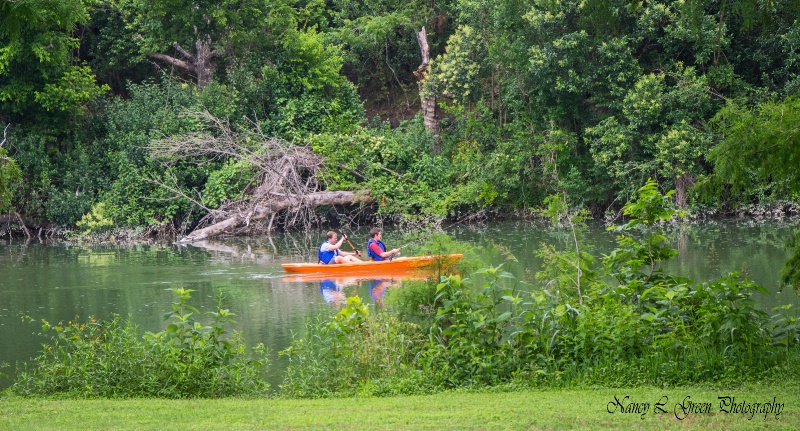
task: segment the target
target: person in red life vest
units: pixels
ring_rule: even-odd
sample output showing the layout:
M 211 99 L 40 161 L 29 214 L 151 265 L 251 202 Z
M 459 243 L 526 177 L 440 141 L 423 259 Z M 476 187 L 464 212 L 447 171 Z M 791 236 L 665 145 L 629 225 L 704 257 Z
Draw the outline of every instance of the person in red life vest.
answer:
M 368 255 L 373 261 L 381 261 L 392 257 L 401 251 L 398 249 L 386 250 L 386 246 L 381 242 L 382 233 L 380 229 L 376 228 L 372 228 L 370 231 L 370 240 L 368 241 L 366 246 Z
M 326 236 L 327 240 L 323 242 L 318 250 L 318 255 L 320 263 L 325 264 L 337 264 L 355 262 L 360 262 L 362 261 L 355 256 L 361 255 L 357 250 L 353 253 L 344 251 L 340 249 L 344 240 L 348 237 L 344 234 L 342 238 L 337 241 L 337 235 L 334 231 L 329 231 Z

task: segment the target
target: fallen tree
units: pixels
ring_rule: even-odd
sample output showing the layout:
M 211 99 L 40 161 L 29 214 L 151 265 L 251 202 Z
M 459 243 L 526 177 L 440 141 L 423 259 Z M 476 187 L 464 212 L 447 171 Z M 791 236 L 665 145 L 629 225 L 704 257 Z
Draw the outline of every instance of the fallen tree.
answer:
M 207 112 L 197 112 L 190 115 L 205 124 L 204 131 L 166 137 L 151 143 L 149 148 L 152 155 L 163 162 L 166 168 L 180 160 L 192 160 L 199 163 L 209 160 L 235 159 L 252 168 L 253 176 L 240 198 L 227 202 L 216 209 L 207 208 L 201 201 L 190 196 L 176 184 L 168 184 L 156 179 L 150 180 L 190 201 L 208 212 L 194 231 L 179 240 L 179 242 L 191 242 L 203 240 L 224 233 L 250 228 L 254 223 L 270 217 L 266 231 L 273 230 L 276 217 L 282 217 L 281 224 L 286 228 L 300 227 L 309 228 L 316 208 L 323 206 L 365 204 L 374 201 L 368 192 L 338 191 L 323 190 L 318 175 L 325 162 L 307 146 L 293 144 L 277 138 L 265 136 L 255 123 L 249 132 L 234 132 L 226 121 L 217 118 Z
M 235 229 L 243 226 L 247 226 L 253 221 L 262 220 L 269 216 L 273 218 L 282 211 L 289 210 L 299 213 L 298 208 L 312 209 L 322 206 L 353 204 L 372 202 L 372 198 L 367 194 L 362 194 L 346 191 L 325 191 L 299 196 L 295 195 L 279 197 L 263 201 L 253 206 L 251 210 L 246 213 L 238 213 L 206 227 L 194 231 L 179 241 L 182 242 L 190 242 L 203 240 Z M 272 222 L 266 229 L 271 230 Z

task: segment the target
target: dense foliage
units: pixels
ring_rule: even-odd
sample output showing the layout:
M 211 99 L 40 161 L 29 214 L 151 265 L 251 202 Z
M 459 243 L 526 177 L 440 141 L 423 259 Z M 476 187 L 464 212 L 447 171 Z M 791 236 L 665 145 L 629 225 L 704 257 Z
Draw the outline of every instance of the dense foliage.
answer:
M 301 145 L 308 145 L 329 161 L 322 179 L 328 189 L 369 190 L 378 203 L 373 211 L 401 218 L 442 218 L 456 213 L 541 207 L 547 195 L 562 194 L 570 204 L 585 207 L 596 217 L 619 209 L 648 177 L 675 191 L 679 206 L 713 211 L 797 200 L 795 110 L 800 68 L 800 5 L 793 0 L 716 2 L 664 0 L 654 2 L 517 0 L 485 2 L 467 0 L 392 2 L 383 0 L 315 2 L 240 0 L 208 1 L 33 1 L 0 4 L 0 127 L 9 127 L 4 165 L 19 167 L 22 181 L 3 181 L 1 207 L 17 211 L 29 225 L 71 228 L 102 206 L 104 220 L 80 228 L 145 227 L 174 232 L 192 227 L 203 215 L 245 192 L 253 173 L 223 157 L 200 156 L 174 164 L 152 158 L 147 143 L 171 135 L 209 132 L 191 116 L 205 110 L 237 130 L 252 129 Z M 437 98 L 439 134 L 431 134 L 418 114 L 421 96 Z M 425 26 L 433 60 L 423 68 L 416 33 Z
M 21 395 L 62 396 L 85 398 L 129 398 L 133 397 L 186 398 L 214 398 L 230 396 L 254 396 L 267 394 L 268 386 L 262 379 L 262 370 L 268 363 L 263 345 L 256 346 L 253 356 L 247 352 L 239 334 L 230 330 L 234 314 L 220 307 L 217 311 L 211 312 L 212 322 L 206 327 L 197 319 L 199 312 L 188 303 L 192 289 L 175 289 L 177 300 L 173 305 L 173 310 L 165 316 L 171 322 L 162 332 L 140 335 L 136 325 L 129 320 L 124 321 L 118 316 L 109 321 L 99 321 L 93 318 L 85 322 L 71 321 L 66 324 L 52 324 L 43 320 L 42 330 L 53 335 L 32 368 L 21 372 L 10 391 Z
M 368 315 L 362 304 L 350 303 L 332 322 L 318 321 L 285 353 L 291 363 L 283 391 L 291 396 L 320 396 L 332 393 L 408 393 L 513 382 L 559 384 L 570 381 L 665 384 L 749 378 L 763 370 L 797 373 L 798 324 L 796 318 L 756 310 L 749 296 L 759 288 L 733 275 L 702 284 L 660 272 L 657 264 L 675 255 L 657 225 L 675 215 L 656 188 L 673 189 L 678 208 L 715 211 L 798 202 L 798 93 L 800 89 L 800 3 L 793 0 L 755 1 L 662 0 L 650 2 L 591 0 L 424 1 L 166 0 L 27 0 L 0 4 L 0 211 L 34 226 L 94 232 L 117 227 L 172 233 L 192 228 L 203 215 L 248 192 L 255 170 L 231 157 L 201 153 L 175 161 L 154 156 L 151 143 L 175 136 L 207 136 L 224 141 L 225 134 L 197 120 L 202 112 L 220 120 L 230 132 L 258 132 L 310 148 L 327 161 L 317 181 L 327 190 L 368 190 L 376 203 L 366 212 L 388 220 L 429 221 L 468 213 L 546 208 L 544 215 L 569 226 L 570 248 L 541 247 L 545 268 L 535 278 L 543 285 L 519 290 L 500 267 L 480 271 L 476 284 L 454 275 L 396 300 L 396 315 Z M 221 310 L 210 329 L 194 323 L 182 297 L 167 331 L 139 338 L 135 327 L 120 321 L 57 325 L 54 344 L 14 388 L 21 393 L 66 393 L 83 396 L 213 396 L 260 393 L 264 388 L 236 338 L 222 340 L 218 331 L 229 319 Z M 617 249 L 607 256 L 593 257 L 580 240 L 584 218 L 624 212 Z M 438 100 L 438 133 L 418 114 L 421 98 Z M 784 282 L 799 284 L 800 235 L 792 240 L 797 253 L 787 264 Z M 417 33 L 424 25 L 433 60 L 422 66 Z M 122 367 L 152 378 L 142 387 L 127 381 Z M 131 350 L 122 354 L 103 350 L 109 345 Z M 210 393 L 200 382 L 215 381 Z
M 295 335 L 290 347 L 281 352 L 288 365 L 277 392 L 284 397 L 378 396 L 431 393 L 459 388 L 604 386 L 625 387 L 636 385 L 671 387 L 702 383 L 737 384 L 766 379 L 796 380 L 800 375 L 800 320 L 791 305 L 779 306 L 770 313 L 757 306 L 752 296 L 765 290 L 732 272 L 717 280 L 699 282 L 669 274 L 659 265 L 678 254 L 667 243 L 661 225 L 679 213 L 672 206 L 672 193 L 661 194 L 652 180 L 638 190 L 638 199 L 623 207 L 630 221 L 612 229 L 619 233 L 615 250 L 595 260 L 576 231 L 565 225 L 580 219 L 555 203 L 551 209 L 562 209 L 560 221 L 579 246 L 546 247 L 542 269 L 531 284 L 518 280 L 501 266 L 472 271 L 469 278 L 448 272 L 435 281 L 412 281 L 391 292 L 385 304 L 371 309 L 357 297 L 349 297 L 337 312 L 308 320 L 305 333 Z M 19 372 L 12 390 L 18 394 L 77 397 L 217 397 L 262 395 L 267 387 L 259 370 L 267 361 L 259 346 L 253 360 L 238 335 L 227 330 L 234 314 L 220 307 L 207 327 L 196 321 L 197 310 L 188 305 L 190 291 L 177 288 L 169 325 L 161 332 L 140 338 L 134 325 L 119 320 L 53 325 L 43 321 L 46 332 L 56 332 L 31 369 Z M 444 238 L 433 242 L 446 248 Z
M 703 282 L 677 277 L 658 269 L 654 263 L 674 257 L 678 253 L 667 245 L 657 222 L 671 216 L 667 196 L 659 194 L 651 182 L 639 191 L 639 199 L 625 207 L 631 222 L 613 229 L 621 231 L 616 249 L 583 272 L 583 293 L 576 288 L 577 265 L 569 269 L 552 265 L 552 255 L 547 255 L 536 285 L 526 285 L 501 267 L 478 270 L 469 279 L 458 275 L 443 276 L 440 283 L 420 284 L 394 291 L 387 312 L 371 317 L 355 299 L 331 321 L 310 322 L 305 336 L 284 352 L 291 360 L 283 389 L 288 396 L 315 397 L 342 394 L 381 395 L 423 393 L 463 387 L 478 388 L 502 385 L 557 387 L 580 385 L 628 386 L 633 385 L 675 386 L 700 383 L 742 382 L 769 376 L 796 379 L 800 364 L 800 323 L 788 305 L 777 308 L 772 316 L 755 306 L 752 295 L 764 289 L 732 273 L 716 281 Z M 573 257 L 576 252 L 555 250 Z M 401 315 L 403 325 L 395 321 Z

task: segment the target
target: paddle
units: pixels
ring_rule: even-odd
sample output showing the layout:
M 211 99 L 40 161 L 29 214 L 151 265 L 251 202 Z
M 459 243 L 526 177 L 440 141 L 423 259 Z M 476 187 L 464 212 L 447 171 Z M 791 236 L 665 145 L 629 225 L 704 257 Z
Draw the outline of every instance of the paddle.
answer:
M 361 258 L 361 254 L 359 250 L 355 248 L 355 247 L 349 239 L 349 237 L 340 229 L 336 229 L 338 230 L 340 234 L 342 234 L 346 241 L 354 251 L 359 258 Z
M 338 217 L 338 213 L 335 215 L 329 211 L 326 215 L 326 217 L 333 228 L 337 230 L 343 237 L 347 242 L 356 254 L 358 258 L 362 260 L 360 251 L 357 249 L 355 247 L 349 239 L 347 235 L 342 231 L 339 221 Z

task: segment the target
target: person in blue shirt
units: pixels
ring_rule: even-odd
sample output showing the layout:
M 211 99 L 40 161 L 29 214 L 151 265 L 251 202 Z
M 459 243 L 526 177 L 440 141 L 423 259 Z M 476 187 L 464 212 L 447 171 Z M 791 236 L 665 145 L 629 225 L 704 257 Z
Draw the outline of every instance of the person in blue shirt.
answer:
M 320 245 L 318 252 L 319 262 L 323 264 L 337 264 L 353 262 L 362 262 L 359 258 L 355 257 L 361 255 L 357 250 L 353 253 L 344 251 L 340 249 L 342 245 L 343 241 L 347 239 L 346 235 L 337 241 L 337 233 L 330 231 L 326 234 L 327 240 Z

